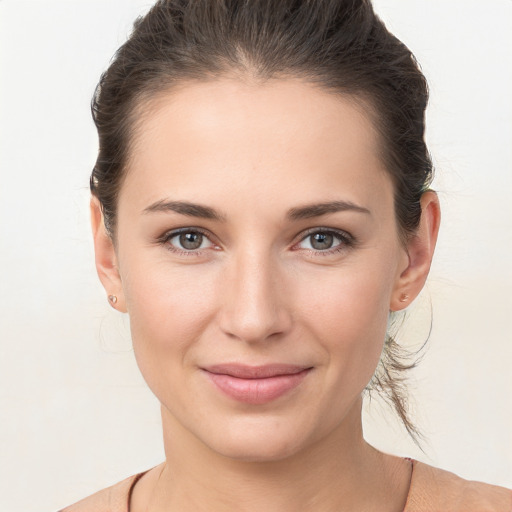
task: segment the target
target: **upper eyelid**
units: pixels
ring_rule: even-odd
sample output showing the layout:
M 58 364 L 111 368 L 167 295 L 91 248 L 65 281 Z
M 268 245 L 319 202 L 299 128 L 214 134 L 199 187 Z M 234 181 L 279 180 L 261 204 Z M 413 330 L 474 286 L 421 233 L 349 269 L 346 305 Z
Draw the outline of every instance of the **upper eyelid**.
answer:
M 304 231 L 299 241 L 301 241 L 315 233 L 325 233 L 332 234 L 342 239 L 347 239 L 354 242 L 354 237 L 349 233 L 347 231 L 333 228 L 320 227 L 318 228 L 314 228 Z
M 186 227 L 173 229 L 167 231 L 163 233 L 159 240 L 168 240 L 176 236 L 184 233 L 195 232 L 199 233 L 205 236 L 211 240 L 211 236 L 210 232 L 202 228 L 197 227 L 193 226 L 189 227 Z
M 344 230 L 333 228 L 318 226 L 303 231 L 295 237 L 296 241 L 292 245 L 294 246 L 301 242 L 310 236 L 316 233 L 326 233 L 331 234 L 339 238 L 339 239 L 353 243 L 355 242 L 354 238 L 351 234 Z M 194 226 L 188 226 L 186 227 L 178 228 L 167 231 L 160 237 L 158 239 L 159 242 L 164 243 L 168 242 L 173 238 L 183 233 L 192 232 L 198 232 L 207 238 L 214 245 L 218 245 L 218 243 L 214 241 L 215 237 L 206 229 Z M 199 252 L 204 249 L 199 250 L 190 250 L 186 252 Z M 320 251 L 324 253 L 328 251 Z
M 219 245 L 212 240 L 207 231 L 201 228 L 193 227 L 185 227 L 183 228 L 179 228 L 167 231 L 160 237 L 156 240 L 158 244 L 164 246 L 168 245 L 173 247 L 172 249 L 168 247 L 166 248 L 171 252 L 184 254 L 195 255 L 199 255 L 203 253 L 208 248 L 196 249 L 188 249 L 171 246 L 170 240 L 184 233 L 199 233 L 209 240 L 213 247 L 217 247 Z
M 339 229 L 335 228 L 325 227 L 320 226 L 318 227 L 310 228 L 302 231 L 296 236 L 301 236 L 301 240 L 306 237 L 312 234 L 321 232 L 328 233 L 336 234 L 340 236 L 344 236 L 348 238 L 353 238 L 351 234 L 344 230 Z M 187 226 L 185 227 L 172 229 L 165 232 L 160 238 L 170 238 L 179 234 L 186 232 L 198 232 L 208 237 L 213 236 L 209 231 L 203 228 L 195 226 Z

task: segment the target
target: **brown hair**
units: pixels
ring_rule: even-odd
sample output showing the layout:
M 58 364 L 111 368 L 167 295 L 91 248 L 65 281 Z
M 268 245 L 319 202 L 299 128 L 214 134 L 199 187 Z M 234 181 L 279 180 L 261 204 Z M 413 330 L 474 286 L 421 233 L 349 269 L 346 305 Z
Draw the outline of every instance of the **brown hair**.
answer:
M 382 140 L 382 158 L 394 183 L 396 220 L 403 241 L 414 234 L 421 216 L 420 198 L 432 181 L 433 168 L 424 140 L 424 118 L 428 97 L 427 83 L 414 57 L 408 48 L 387 30 L 384 23 L 375 15 L 370 0 L 159 0 L 145 16 L 136 20 L 132 34 L 116 53 L 107 71 L 103 73 L 92 100 L 92 112 L 99 136 L 99 154 L 90 179 L 91 192 L 100 200 L 107 231 L 115 244 L 117 198 L 124 176 L 135 125 L 145 101 L 157 93 L 180 85 L 189 80 L 205 81 L 233 75 L 263 82 L 270 79 L 288 77 L 299 78 L 333 93 L 357 97 L 375 121 Z M 389 335 L 379 366 L 367 390 L 376 389 L 393 405 L 406 428 L 416 442 L 419 433 L 408 416 L 402 371 L 415 366 L 404 362 L 405 351 Z

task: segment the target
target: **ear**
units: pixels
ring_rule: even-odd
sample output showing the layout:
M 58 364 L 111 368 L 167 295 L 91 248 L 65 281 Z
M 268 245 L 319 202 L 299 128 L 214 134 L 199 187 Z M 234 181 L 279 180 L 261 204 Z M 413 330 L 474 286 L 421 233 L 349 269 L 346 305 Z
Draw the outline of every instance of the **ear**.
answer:
M 422 196 L 420 201 L 422 213 L 417 231 L 409 240 L 407 244 L 407 258 L 406 269 L 401 269 L 391 300 L 390 311 L 398 311 L 404 309 L 418 296 L 426 281 L 431 265 L 440 225 L 440 207 L 437 194 L 433 190 L 428 190 Z
M 110 302 L 113 307 L 122 312 L 126 312 L 126 309 L 121 279 L 118 269 L 118 261 L 113 242 L 107 232 L 105 227 L 103 215 L 99 201 L 95 196 L 91 196 L 90 204 L 91 224 L 94 244 L 95 256 L 95 263 L 98 276 L 107 294 L 116 296 L 118 300 L 114 303 Z

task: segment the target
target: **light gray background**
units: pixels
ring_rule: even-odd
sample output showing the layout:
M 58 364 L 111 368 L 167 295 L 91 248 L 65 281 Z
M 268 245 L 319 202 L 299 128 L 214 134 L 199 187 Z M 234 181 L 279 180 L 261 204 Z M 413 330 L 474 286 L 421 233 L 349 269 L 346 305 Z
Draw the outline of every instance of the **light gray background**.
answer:
M 95 159 L 97 140 L 89 110 L 90 98 L 101 71 L 105 69 L 112 54 L 125 39 L 136 16 L 146 11 L 151 2 L 139 0 L 49 1 L 2 0 L 0 10 L 0 509 L 12 512 L 53 511 L 136 472 L 149 468 L 163 460 L 158 404 L 141 379 L 131 351 L 127 318 L 110 308 L 95 273 L 88 214 L 88 176 Z M 407 438 L 389 412 L 375 403 L 365 414 L 366 437 L 382 450 L 418 458 L 470 478 L 512 487 L 512 328 L 512 64 L 512 0 L 377 0 L 374 5 L 388 25 L 416 54 L 430 82 L 432 98 L 428 113 L 428 140 L 438 172 L 434 187 L 440 192 L 444 218 L 429 287 L 410 309 L 410 317 L 400 337 L 410 346 L 418 346 L 428 334 L 431 302 L 434 318 L 428 351 L 410 386 L 415 399 L 414 416 L 428 437 L 423 454 Z

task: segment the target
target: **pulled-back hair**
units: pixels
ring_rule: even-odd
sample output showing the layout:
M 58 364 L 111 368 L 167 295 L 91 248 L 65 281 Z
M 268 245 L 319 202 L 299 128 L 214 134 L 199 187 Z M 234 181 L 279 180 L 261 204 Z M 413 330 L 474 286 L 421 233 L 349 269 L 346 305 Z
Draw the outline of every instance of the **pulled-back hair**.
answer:
M 272 79 L 298 78 L 332 93 L 356 98 L 374 122 L 381 138 L 381 157 L 394 185 L 396 219 L 402 242 L 415 234 L 421 215 L 420 198 L 432 181 L 432 165 L 424 140 L 424 119 L 428 96 L 427 84 L 411 51 L 390 32 L 376 15 L 369 0 L 158 0 L 146 15 L 138 19 L 128 40 L 119 48 L 106 72 L 102 75 L 92 100 L 92 112 L 99 136 L 99 154 L 90 179 L 91 192 L 99 199 L 107 231 L 116 244 L 116 215 L 118 195 L 126 172 L 135 126 L 143 111 L 144 103 L 155 95 L 193 81 L 204 81 L 231 77 L 263 83 Z M 378 369 L 366 390 L 377 389 L 392 404 L 410 434 L 416 441 L 419 432 L 409 418 L 402 373 L 416 364 L 405 362 L 403 349 L 388 335 Z

